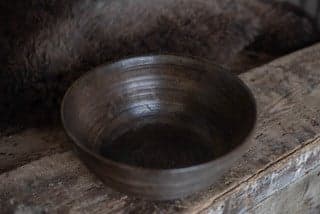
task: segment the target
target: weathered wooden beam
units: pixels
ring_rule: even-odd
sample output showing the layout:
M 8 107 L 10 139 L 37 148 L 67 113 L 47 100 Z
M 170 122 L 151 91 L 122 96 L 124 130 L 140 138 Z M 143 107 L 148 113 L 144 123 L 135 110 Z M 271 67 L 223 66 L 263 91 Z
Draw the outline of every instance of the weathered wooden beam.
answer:
M 46 156 L 66 151 L 70 148 L 67 143 L 68 139 L 64 132 L 61 128 L 57 128 L 51 129 L 48 128 L 44 129 L 29 129 L 25 130 L 13 135 L 7 136 L 0 138 L 0 173 L 11 170 L 15 168 L 23 165 L 30 162 Z
M 105 186 L 87 170 L 72 152 L 67 152 L 46 157 L 0 175 L 0 210 L 7 212 L 21 212 L 30 210 L 33 212 L 44 211 L 64 213 L 86 213 L 127 212 L 131 211 L 146 212 L 182 212 L 191 213 L 215 211 L 219 212 L 246 211 L 260 205 L 279 189 L 283 188 L 305 176 L 307 172 L 316 168 L 319 163 L 320 149 L 318 133 L 320 132 L 320 44 L 314 46 L 277 60 L 269 64 L 242 75 L 241 78 L 249 85 L 257 100 L 259 115 L 257 127 L 253 137 L 254 145 L 232 169 L 217 183 L 207 190 L 184 199 L 168 202 L 151 202 L 126 196 L 112 190 Z
M 265 210 L 261 213 L 304 213 L 307 211 L 316 210 L 320 211 L 320 187 L 320 177 L 316 178 L 313 182 L 318 185 L 312 186 L 304 185 L 304 190 L 294 195 L 289 195 L 284 198 L 279 193 L 280 191 L 289 192 L 294 192 L 289 186 L 302 181 L 310 179 L 308 174 L 316 174 L 320 173 L 320 137 L 317 137 L 309 141 L 305 146 L 299 147 L 295 150 L 285 155 L 278 160 L 268 165 L 246 180 L 241 182 L 232 188 L 227 189 L 226 191 L 217 197 L 211 199 L 211 203 L 206 204 L 201 211 L 207 213 L 239 213 L 253 211 L 260 213 L 259 210 Z M 268 210 L 267 204 L 274 207 L 283 207 L 283 210 Z M 294 212 L 285 212 L 285 210 L 289 210 L 294 207 L 300 207 Z M 314 202 L 310 204 L 303 204 L 304 200 L 309 200 Z M 293 200 L 291 201 L 287 201 L 284 205 L 285 198 Z M 297 201 L 300 197 L 301 201 Z M 269 199 L 269 203 L 265 201 Z M 199 211 L 198 207 L 195 211 Z

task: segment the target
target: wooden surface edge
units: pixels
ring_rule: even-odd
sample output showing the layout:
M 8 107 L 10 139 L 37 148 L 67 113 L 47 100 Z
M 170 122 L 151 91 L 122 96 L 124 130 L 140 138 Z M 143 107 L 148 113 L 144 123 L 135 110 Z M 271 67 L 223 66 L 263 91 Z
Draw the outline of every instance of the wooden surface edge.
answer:
M 211 203 L 198 210 L 189 210 L 195 213 L 234 213 L 245 212 L 257 206 L 272 195 L 300 179 L 315 168 L 320 166 L 320 135 L 312 139 L 302 146 L 284 155 L 274 162 L 270 164 L 249 178 L 239 183 L 234 187 L 227 190 L 215 198 L 213 198 Z

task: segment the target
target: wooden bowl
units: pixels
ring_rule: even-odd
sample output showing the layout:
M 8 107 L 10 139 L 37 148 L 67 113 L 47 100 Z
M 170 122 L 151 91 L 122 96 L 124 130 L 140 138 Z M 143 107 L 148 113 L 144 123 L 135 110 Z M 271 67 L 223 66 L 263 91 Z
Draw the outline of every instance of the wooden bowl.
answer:
M 130 58 L 97 68 L 86 74 L 74 83 L 65 95 L 62 105 L 62 121 L 66 131 L 73 141 L 76 152 L 90 170 L 109 186 L 122 192 L 155 200 L 166 200 L 180 198 L 205 188 L 214 183 L 248 148 L 249 141 L 245 141 L 254 126 L 256 118 L 256 108 L 254 98 L 248 89 L 239 78 L 217 66 L 197 59 L 168 55 L 156 55 Z

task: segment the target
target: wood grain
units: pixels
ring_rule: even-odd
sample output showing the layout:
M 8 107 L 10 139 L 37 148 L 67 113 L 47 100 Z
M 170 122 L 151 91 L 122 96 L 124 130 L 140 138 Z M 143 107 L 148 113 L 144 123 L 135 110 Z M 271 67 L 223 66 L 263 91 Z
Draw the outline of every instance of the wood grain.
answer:
M 64 132 L 61 128 L 49 128 L 41 129 L 28 129 L 20 132 L 16 134 L 7 136 L 0 138 L 0 173 L 11 170 L 15 168 L 45 156 L 63 152 L 69 149 L 68 142 L 69 140 L 66 136 Z
M 128 213 L 133 212 L 144 213 L 168 213 L 181 212 L 189 213 L 208 212 L 218 206 L 219 200 L 225 197 L 241 198 L 238 194 L 245 194 L 241 189 L 244 185 L 269 173 L 285 165 L 296 151 L 300 154 L 304 154 L 302 150 L 307 152 L 311 141 L 314 146 L 309 148 L 318 148 L 318 143 L 317 135 L 320 131 L 320 44 L 314 46 L 277 60 L 269 64 L 242 75 L 241 78 L 246 82 L 253 92 L 257 100 L 259 115 L 257 127 L 253 137 L 254 145 L 235 167 L 228 172 L 221 181 L 214 185 L 208 190 L 181 200 L 166 202 L 150 202 L 125 196 L 112 190 L 105 186 L 87 170 L 72 152 L 66 152 L 51 155 L 4 173 L 0 175 L 0 209 L 6 213 L 31 211 L 35 213 L 42 211 L 52 213 Z M 225 204 L 216 211 L 229 213 L 243 208 L 243 212 L 258 204 L 259 200 L 251 202 L 238 200 L 231 204 Z M 248 199 L 262 195 L 258 191 L 251 195 L 245 195 Z M 298 178 L 293 177 L 283 184 L 283 187 Z M 317 160 L 311 158 L 308 165 L 317 164 Z M 270 166 L 278 166 L 279 160 L 284 161 L 278 168 L 270 168 Z M 283 174 L 291 171 L 284 167 Z M 63 137 L 59 142 L 64 141 Z

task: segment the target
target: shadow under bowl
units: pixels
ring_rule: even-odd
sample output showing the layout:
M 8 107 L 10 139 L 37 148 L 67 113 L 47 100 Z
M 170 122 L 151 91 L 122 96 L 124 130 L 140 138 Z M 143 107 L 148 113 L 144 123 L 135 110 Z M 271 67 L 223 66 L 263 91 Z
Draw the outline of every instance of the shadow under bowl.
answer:
M 61 110 L 63 124 L 68 135 L 72 138 L 76 152 L 86 165 L 103 181 L 111 187 L 117 190 L 155 200 L 166 200 L 180 198 L 205 188 L 214 183 L 248 148 L 249 141 L 245 141 L 254 126 L 256 118 L 256 108 L 254 99 L 249 90 L 238 77 L 211 63 L 197 59 L 168 55 L 157 55 L 131 58 L 122 60 L 111 64 L 99 67 L 83 76 L 73 84 L 64 97 Z

